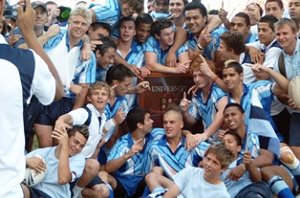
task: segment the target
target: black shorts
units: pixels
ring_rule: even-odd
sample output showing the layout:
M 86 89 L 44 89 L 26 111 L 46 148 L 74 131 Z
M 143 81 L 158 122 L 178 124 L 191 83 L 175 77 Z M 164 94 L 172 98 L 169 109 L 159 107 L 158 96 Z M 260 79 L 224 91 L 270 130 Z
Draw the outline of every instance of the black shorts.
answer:
M 102 180 L 98 175 L 92 179 L 86 187 L 91 188 L 96 185 L 101 184 L 105 184 L 104 180 L 103 182 Z
M 117 187 L 113 190 L 114 196 L 116 198 L 121 198 L 128 197 L 132 198 L 141 197 L 143 194 L 146 187 L 146 183 L 144 177 L 137 185 L 137 186 L 135 194 L 130 197 L 124 187 L 122 183 L 116 178 L 115 178 L 117 182 Z
M 47 106 L 43 106 L 43 107 L 40 114 L 39 115 L 36 120 L 35 123 L 44 125 L 48 125 L 53 126 L 58 118 L 58 117 L 71 111 L 73 107 L 74 103 L 74 99 L 64 97 L 58 101 L 55 101 L 51 104 Z

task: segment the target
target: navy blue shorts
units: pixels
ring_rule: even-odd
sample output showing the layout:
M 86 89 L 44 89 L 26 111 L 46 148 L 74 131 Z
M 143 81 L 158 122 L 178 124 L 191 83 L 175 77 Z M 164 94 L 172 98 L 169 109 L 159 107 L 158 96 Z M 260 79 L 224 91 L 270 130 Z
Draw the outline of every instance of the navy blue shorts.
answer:
M 291 114 L 290 124 L 289 139 L 289 145 L 292 146 L 300 146 L 300 113 L 296 113 L 296 112 Z
M 33 198 L 51 198 L 49 195 L 37 189 L 35 189 L 31 187 L 29 187 L 27 186 L 30 192 L 30 197 Z
M 95 176 L 89 183 L 86 187 L 91 188 L 96 185 L 99 184 L 105 184 L 104 180 L 103 182 L 102 180 L 99 176 Z M 69 183 L 70 185 L 70 189 L 72 192 L 72 190 L 76 184 L 76 182 L 77 182 L 79 178 L 77 179 L 73 182 Z
M 74 103 L 74 99 L 64 97 L 58 101 L 55 101 L 51 104 L 47 106 L 43 106 L 43 107 L 40 114 L 39 115 L 36 120 L 35 123 L 44 125 L 48 125 L 53 126 L 58 117 L 71 111 L 73 107 Z

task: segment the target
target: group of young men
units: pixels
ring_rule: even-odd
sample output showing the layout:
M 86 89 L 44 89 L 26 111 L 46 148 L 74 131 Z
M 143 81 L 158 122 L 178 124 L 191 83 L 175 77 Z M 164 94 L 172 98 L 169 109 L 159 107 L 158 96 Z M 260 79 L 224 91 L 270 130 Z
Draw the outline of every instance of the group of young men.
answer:
M 300 14 L 300 0 L 289 0 L 288 6 L 289 18 L 283 18 L 284 8 L 282 0 L 266 0 L 265 5 L 265 16 L 259 4 L 249 3 L 244 11 L 236 13 L 231 19 L 227 18 L 227 11 L 223 6 L 216 14 L 209 12 L 200 1 L 172 0 L 149 0 L 149 13 L 143 13 L 143 1 L 135 0 L 108 1 L 89 5 L 80 1 L 70 14 L 66 28 L 56 20 L 59 10 L 55 2 L 31 2 L 27 0 L 19 3 L 17 19 L 18 27 L 11 30 L 8 35 L 0 35 L 0 61 L 5 70 L 1 76 L 1 104 L 0 127 L 4 134 L 0 142 L 0 172 L 4 179 L 0 179 L 0 197 L 169 197 L 253 197 L 259 195 L 265 197 L 293 197 L 297 195 L 300 172 L 300 141 L 299 137 L 300 107 L 288 96 L 289 81 L 300 74 L 300 45 L 299 36 Z M 153 128 L 153 121 L 148 110 L 138 107 L 137 100 L 138 94 L 151 90 L 149 82 L 143 80 L 152 72 L 174 74 L 191 73 L 195 85 L 189 89 L 189 94 L 185 92 L 179 104 L 170 105 L 162 115 L 163 128 Z M 33 186 L 23 183 L 26 167 L 41 172 L 45 172 L 45 177 L 41 182 Z M 30 139 L 34 133 L 37 137 L 39 148 L 31 151 Z M 192 132 L 185 129 L 200 123 L 196 121 L 202 121 L 202 125 Z M 0 15 L 3 14 L 5 1 L 1 0 Z

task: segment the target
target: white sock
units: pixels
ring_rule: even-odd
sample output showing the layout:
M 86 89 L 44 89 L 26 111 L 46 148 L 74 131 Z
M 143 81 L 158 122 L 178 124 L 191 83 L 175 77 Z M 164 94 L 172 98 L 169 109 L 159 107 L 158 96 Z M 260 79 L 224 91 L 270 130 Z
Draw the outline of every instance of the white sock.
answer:
M 81 190 L 82 192 L 83 188 L 79 187 L 76 185 L 75 185 L 72 191 L 73 191 L 73 198 L 78 198 L 80 196 L 81 198 L 80 194 L 81 196 Z

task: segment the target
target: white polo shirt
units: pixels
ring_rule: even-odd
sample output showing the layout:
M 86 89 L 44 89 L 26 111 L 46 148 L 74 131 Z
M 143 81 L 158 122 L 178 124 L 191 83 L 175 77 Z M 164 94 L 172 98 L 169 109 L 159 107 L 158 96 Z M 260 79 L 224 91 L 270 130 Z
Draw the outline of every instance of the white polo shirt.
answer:
M 24 157 L 25 144 L 23 114 L 24 100 L 32 94 L 36 95 L 40 102 L 46 105 L 52 102 L 55 95 L 56 85 L 54 77 L 51 74 L 45 62 L 37 55 L 26 50 L 12 48 L 7 45 L 2 35 L 0 35 L 0 63 L 1 67 L 0 78 L 0 132 L 1 136 L 0 141 L 0 197 L 10 198 L 23 197 L 23 194 L 19 184 L 24 180 L 25 170 L 25 155 Z

